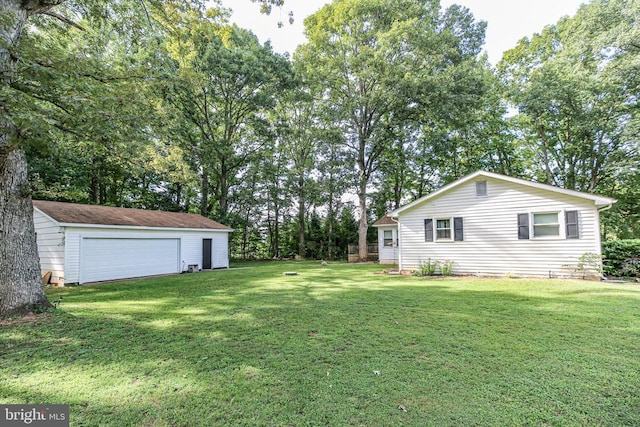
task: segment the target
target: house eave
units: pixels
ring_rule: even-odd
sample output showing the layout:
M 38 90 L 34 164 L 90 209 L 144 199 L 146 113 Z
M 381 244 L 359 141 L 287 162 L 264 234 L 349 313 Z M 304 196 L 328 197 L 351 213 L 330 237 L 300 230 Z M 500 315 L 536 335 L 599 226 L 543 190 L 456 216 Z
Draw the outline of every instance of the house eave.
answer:
M 87 224 L 82 223 L 58 223 L 58 225 L 63 227 L 84 228 L 114 229 L 138 230 L 151 231 L 163 231 L 182 232 L 186 231 L 193 232 L 218 232 L 229 233 L 235 231 L 232 229 L 224 229 L 202 228 L 191 228 L 169 227 L 138 226 L 124 225 Z

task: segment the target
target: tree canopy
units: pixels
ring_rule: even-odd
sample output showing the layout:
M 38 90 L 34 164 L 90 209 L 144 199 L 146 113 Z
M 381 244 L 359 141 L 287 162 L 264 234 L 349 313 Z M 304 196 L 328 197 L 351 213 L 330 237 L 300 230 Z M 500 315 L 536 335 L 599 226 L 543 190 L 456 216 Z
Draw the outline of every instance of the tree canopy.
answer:
M 232 227 L 231 256 L 237 258 L 345 258 L 348 245 L 358 242 L 362 258 L 373 237 L 369 225 L 383 214 L 479 168 L 619 199 L 617 205 L 602 214 L 604 238 L 640 237 L 640 161 L 638 105 L 640 66 L 639 4 L 637 0 L 594 0 L 582 6 L 574 17 L 566 17 L 516 44 L 494 68 L 482 52 L 486 23 L 475 19 L 468 9 L 455 5 L 443 9 L 438 1 L 335 0 L 304 21 L 307 41 L 290 57 L 277 54 L 250 31 L 228 23 L 228 12 L 215 5 L 206 11 L 202 2 L 141 0 L 44 2 L 11 0 L 3 3 L 0 37 L 0 212 L 0 284 L 0 316 L 47 304 L 40 286 L 30 198 L 202 213 Z M 254 1 L 266 12 L 283 5 L 282 0 Z

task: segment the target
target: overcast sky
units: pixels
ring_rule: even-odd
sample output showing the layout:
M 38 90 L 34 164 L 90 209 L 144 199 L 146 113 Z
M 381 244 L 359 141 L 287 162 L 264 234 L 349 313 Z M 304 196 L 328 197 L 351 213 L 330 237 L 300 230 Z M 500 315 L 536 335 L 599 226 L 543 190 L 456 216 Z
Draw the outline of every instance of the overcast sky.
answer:
M 488 22 L 484 49 L 488 52 L 490 62 L 495 65 L 501 58 L 504 51 L 513 48 L 520 39 L 540 31 L 547 25 L 556 23 L 562 16 L 575 14 L 579 7 L 586 0 L 440 0 L 443 7 L 456 3 L 469 8 L 477 20 L 483 20 Z M 305 17 L 320 9 L 328 1 L 322 0 L 286 0 L 282 12 L 275 8 L 270 16 L 260 15 L 258 4 L 245 0 L 222 0 L 222 5 L 234 10 L 231 20 L 241 27 L 251 29 L 262 42 L 270 40 L 275 51 L 281 53 L 287 52 L 293 53 L 298 45 L 305 42 L 303 22 Z M 292 26 L 287 23 L 288 18 L 287 14 L 291 9 L 294 13 L 295 22 Z M 276 26 L 279 19 L 286 24 L 281 29 Z

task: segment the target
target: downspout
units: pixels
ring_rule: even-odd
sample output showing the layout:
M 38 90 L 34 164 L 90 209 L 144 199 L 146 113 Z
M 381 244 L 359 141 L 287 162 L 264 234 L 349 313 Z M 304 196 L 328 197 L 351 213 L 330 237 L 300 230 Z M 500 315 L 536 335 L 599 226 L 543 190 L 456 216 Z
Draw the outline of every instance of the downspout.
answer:
M 388 217 L 397 224 L 397 240 L 396 244 L 398 257 L 398 271 L 402 272 L 401 252 L 400 237 L 399 223 L 398 220 L 392 217 Z
M 598 209 L 598 212 L 603 212 L 610 209 L 612 207 L 613 203 L 609 203 L 609 204 L 603 207 Z

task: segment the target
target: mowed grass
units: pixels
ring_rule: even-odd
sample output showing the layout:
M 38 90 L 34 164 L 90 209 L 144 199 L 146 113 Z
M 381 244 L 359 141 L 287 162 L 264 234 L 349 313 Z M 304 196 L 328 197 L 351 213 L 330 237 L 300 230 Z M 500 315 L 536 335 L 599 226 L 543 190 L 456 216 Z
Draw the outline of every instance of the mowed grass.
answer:
M 633 284 L 608 284 L 585 281 L 456 278 L 432 279 L 379 275 L 380 265 L 293 263 L 246 264 L 247 268 L 51 290 L 50 298 L 65 297 L 58 311 L 37 321 L 4 325 L 0 331 L 0 403 L 69 403 L 72 426 L 245 426 L 610 425 L 640 425 L 640 286 Z M 298 276 L 283 276 L 284 271 L 298 271 Z

